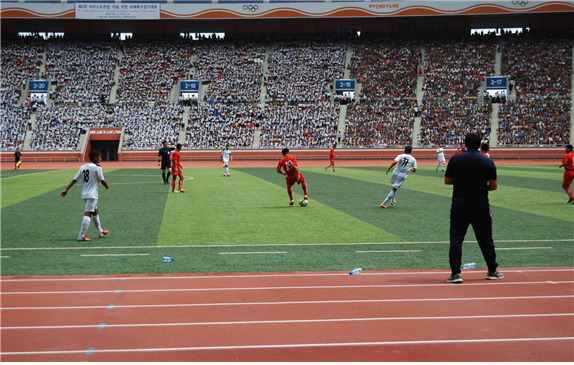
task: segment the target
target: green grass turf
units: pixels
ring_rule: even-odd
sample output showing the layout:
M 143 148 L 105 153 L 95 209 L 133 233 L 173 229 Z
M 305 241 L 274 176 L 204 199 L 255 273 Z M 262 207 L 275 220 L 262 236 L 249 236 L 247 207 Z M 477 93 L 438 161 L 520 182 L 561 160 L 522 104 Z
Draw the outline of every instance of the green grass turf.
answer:
M 231 178 L 223 178 L 221 169 L 184 169 L 186 194 L 172 194 L 162 182 L 159 169 L 103 170 L 111 189 L 100 188 L 99 206 L 102 225 L 111 232 L 107 237 L 99 239 L 92 224 L 88 232 L 93 241 L 85 243 L 75 241 L 84 211 L 80 184 L 75 185 L 65 199 L 58 195 L 76 173 L 72 170 L 34 171 L 3 170 L 1 184 L 1 275 L 33 275 L 216 272 L 316 271 L 321 270 L 346 271 L 358 266 L 368 270 L 419 268 L 448 268 L 448 239 L 451 187 L 444 185 L 443 174 L 430 167 L 422 167 L 409 177 L 397 194 L 398 204 L 385 210 L 378 206 L 390 189 L 389 178 L 381 167 L 341 168 L 335 173 L 318 168 L 306 168 L 303 161 L 302 168 L 309 186 L 310 203 L 308 207 L 289 206 L 284 179 L 271 168 L 253 168 L 231 169 Z M 563 171 L 553 166 L 499 166 L 499 190 L 490 193 L 494 224 L 494 234 L 500 267 L 544 266 L 572 266 L 574 262 L 574 205 L 566 205 L 567 197 L 560 186 Z M 470 228 L 463 249 L 463 261 L 485 265 Z M 302 187 L 294 185 L 296 201 L 302 197 Z M 176 261 L 166 264 L 161 262 L 161 256 L 172 256 Z

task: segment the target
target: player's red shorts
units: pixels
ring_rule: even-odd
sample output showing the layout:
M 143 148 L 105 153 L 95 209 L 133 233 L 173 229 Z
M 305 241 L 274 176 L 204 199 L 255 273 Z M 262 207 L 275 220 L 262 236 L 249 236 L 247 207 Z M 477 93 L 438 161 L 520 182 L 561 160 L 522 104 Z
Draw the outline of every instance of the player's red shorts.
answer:
M 294 185 L 295 183 L 300 184 L 305 181 L 303 174 L 299 173 L 298 175 L 288 176 L 286 178 L 286 182 L 288 187 L 290 187 Z M 297 181 L 298 179 L 299 177 L 299 181 Z
M 563 178 L 563 185 L 570 186 L 574 180 L 574 170 L 571 171 L 565 170 Z
M 172 175 L 175 176 L 183 176 L 182 169 L 178 166 L 172 166 Z
M 333 164 L 335 163 L 335 159 L 333 157 L 331 160 L 330 158 L 330 163 Z

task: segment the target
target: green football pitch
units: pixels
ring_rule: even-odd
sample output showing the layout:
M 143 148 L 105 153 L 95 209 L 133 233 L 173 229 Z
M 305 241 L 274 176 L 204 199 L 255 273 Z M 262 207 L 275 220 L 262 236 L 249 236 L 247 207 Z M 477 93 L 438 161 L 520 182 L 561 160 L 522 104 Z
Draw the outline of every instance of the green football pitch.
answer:
M 76 170 L 3 170 L 1 181 L 1 275 L 121 274 L 136 273 L 251 272 L 306 271 L 347 271 L 357 267 L 367 270 L 405 269 L 448 269 L 449 213 L 452 187 L 444 185 L 442 173 L 423 166 L 410 176 L 397 194 L 397 205 L 382 210 L 379 205 L 390 189 L 389 178 L 382 167 L 340 167 L 336 173 L 326 172 L 320 167 L 302 168 L 309 187 L 309 207 L 290 206 L 283 177 L 270 168 L 232 168 L 230 178 L 221 177 L 222 170 L 213 168 L 185 169 L 184 194 L 173 194 L 163 183 L 158 169 L 104 169 L 105 178 L 111 187 L 108 191 L 100 186 L 99 210 L 103 228 L 111 230 L 108 236 L 99 239 L 92 223 L 88 231 L 91 242 L 76 242 L 83 213 L 80 184 L 76 184 L 64 199 L 59 194 L 75 174 Z M 498 260 L 501 267 L 574 266 L 574 205 L 566 204 L 567 196 L 561 188 L 562 170 L 552 166 L 498 166 L 499 190 L 490 193 Z M 463 262 L 476 262 L 478 267 L 486 267 L 470 227 L 463 249 Z M 294 191 L 297 202 L 302 196 L 301 187 L 296 185 Z M 175 261 L 162 264 L 162 256 L 174 257 Z

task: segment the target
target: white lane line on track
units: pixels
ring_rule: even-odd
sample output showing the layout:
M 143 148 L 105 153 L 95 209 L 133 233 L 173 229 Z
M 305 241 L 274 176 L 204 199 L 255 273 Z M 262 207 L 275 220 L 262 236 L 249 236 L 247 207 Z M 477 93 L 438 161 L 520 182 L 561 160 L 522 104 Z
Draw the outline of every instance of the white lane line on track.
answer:
M 39 307 L 4 307 L 0 308 L 1 311 L 14 310 L 57 310 L 80 309 L 100 309 L 137 308 L 153 308 L 176 307 L 194 307 L 217 306 L 249 306 L 272 305 L 296 305 L 319 304 L 341 304 L 364 303 L 394 303 L 417 302 L 438 302 L 443 301 L 447 302 L 468 301 L 485 301 L 508 300 L 555 299 L 574 298 L 574 295 L 557 295 L 553 296 L 528 296 L 506 297 L 472 297 L 464 298 L 460 297 L 456 298 L 422 298 L 414 299 L 410 298 L 396 299 L 337 300 L 322 300 L 271 302 L 224 302 L 169 304 L 114 305 L 111 308 L 109 305 L 77 306 Z
M 441 320 L 464 319 L 499 319 L 522 318 L 555 317 L 563 317 L 574 316 L 574 313 L 538 313 L 536 314 L 494 315 L 472 315 L 450 316 L 429 316 L 407 317 L 385 317 L 363 318 L 342 318 L 320 319 L 278 320 L 229 321 L 223 322 L 194 322 L 172 323 L 144 323 L 122 324 L 106 324 L 105 328 L 145 327 L 182 326 L 240 325 L 265 324 L 313 323 L 348 322 L 392 321 L 419 320 Z M 48 329 L 64 329 L 87 328 L 102 328 L 101 324 L 97 325 L 70 325 L 48 326 L 24 326 L 0 327 L 0 330 Z
M 296 273 L 260 274 L 218 275 L 208 275 L 200 273 L 188 276 L 161 276 L 162 274 L 153 277 L 149 276 L 103 277 L 83 277 L 79 278 L 75 277 L 53 278 L 31 278 L 23 279 L 17 278 L 13 279 L 7 278 L 2 278 L 2 282 L 34 282 L 57 281 L 72 281 L 127 280 L 157 280 L 190 279 L 194 280 L 201 279 L 240 278 L 299 277 L 318 277 L 341 276 L 349 276 L 348 271 L 343 272 L 315 273 L 310 272 L 306 273 Z M 406 271 L 386 272 L 363 272 L 361 276 L 418 275 L 441 275 L 450 274 L 450 270 L 434 271 Z M 506 273 L 525 273 L 548 272 L 574 272 L 574 268 L 569 267 L 565 268 L 535 269 L 530 268 L 506 270 L 500 270 Z M 484 274 L 484 270 L 464 270 L 465 275 L 476 273 Z
M 200 347 L 155 348 L 112 349 L 92 349 L 90 354 L 101 353 L 152 352 L 181 351 L 232 350 L 296 348 L 325 347 L 373 346 L 396 345 L 414 345 L 437 344 L 485 343 L 491 343 L 543 341 L 572 341 L 574 337 L 536 337 L 532 338 L 515 338 L 461 339 L 435 340 L 405 341 L 358 342 L 338 343 L 289 344 L 263 345 L 212 346 Z M 86 354 L 86 349 L 82 350 L 67 350 L 16 352 L 0 352 L 0 355 L 42 355 L 65 354 Z
M 442 284 L 384 284 L 362 285 L 327 285 L 305 286 L 247 287 L 198 288 L 181 288 L 159 289 L 122 289 L 123 294 L 131 293 L 166 292 L 202 292 L 225 291 L 242 291 L 275 290 L 335 289 L 353 289 L 376 288 L 399 288 L 422 287 L 449 287 L 454 288 L 458 286 L 451 284 L 446 283 Z M 116 293 L 116 290 L 89 290 L 67 291 L 41 291 L 27 292 L 23 291 L 19 292 L 2 292 L 1 295 L 35 295 L 48 294 L 50 295 L 57 294 L 61 295 L 66 294 L 87 294 L 110 293 Z M 537 282 L 500 282 L 466 283 L 464 287 L 488 285 L 488 286 L 525 285 L 572 284 L 574 281 L 546 281 Z
M 248 245 L 189 245 L 167 246 L 163 245 L 157 246 L 90 246 L 52 247 L 18 247 L 0 248 L 0 251 L 16 251 L 55 250 L 81 250 L 104 249 L 132 249 L 151 248 L 162 249 L 197 248 L 195 249 L 206 248 L 243 247 L 275 247 L 288 246 L 292 247 L 323 246 L 334 246 L 338 247 L 345 246 L 368 245 L 404 245 L 427 244 L 449 244 L 449 241 L 408 241 L 404 242 L 382 242 L 328 243 L 291 244 L 287 243 Z M 573 243 L 574 239 L 543 239 L 539 240 L 497 240 L 496 243 L 539 243 L 543 242 L 558 243 Z

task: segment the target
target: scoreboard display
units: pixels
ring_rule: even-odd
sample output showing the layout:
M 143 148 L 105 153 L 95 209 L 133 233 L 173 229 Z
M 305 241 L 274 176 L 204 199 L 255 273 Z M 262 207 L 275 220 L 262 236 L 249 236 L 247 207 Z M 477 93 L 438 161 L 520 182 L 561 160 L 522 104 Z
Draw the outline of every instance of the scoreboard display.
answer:
M 489 96 L 492 97 L 507 98 L 509 93 L 508 86 L 508 77 L 504 76 L 488 76 L 486 79 L 486 90 Z

